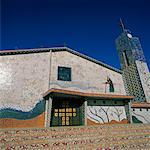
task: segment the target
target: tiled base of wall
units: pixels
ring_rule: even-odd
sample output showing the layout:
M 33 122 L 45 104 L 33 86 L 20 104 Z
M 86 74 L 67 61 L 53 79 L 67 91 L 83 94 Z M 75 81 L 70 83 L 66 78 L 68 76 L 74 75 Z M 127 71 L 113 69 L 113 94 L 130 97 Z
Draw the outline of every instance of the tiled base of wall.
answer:
M 29 149 L 33 150 L 35 149 L 39 150 L 43 149 L 56 150 L 63 150 L 67 149 L 72 150 L 83 150 L 81 149 L 88 150 L 123 150 L 121 149 L 130 150 L 137 150 L 150 149 L 150 125 L 137 124 L 131 125 L 132 124 L 128 124 L 124 125 L 103 125 L 97 126 L 63 127 L 48 128 L 30 129 L 14 129 L 0 130 L 0 149 L 12 150 L 20 150 Z
M 22 128 L 37 127 L 44 127 L 45 113 L 42 113 L 42 114 L 32 119 L 22 120 L 14 119 L 10 118 L 6 118 L 0 119 L 0 128 Z

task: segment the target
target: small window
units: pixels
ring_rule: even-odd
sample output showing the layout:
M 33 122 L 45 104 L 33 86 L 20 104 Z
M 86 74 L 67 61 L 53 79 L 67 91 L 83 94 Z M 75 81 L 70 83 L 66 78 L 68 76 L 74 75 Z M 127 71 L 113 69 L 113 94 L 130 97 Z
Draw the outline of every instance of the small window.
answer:
M 132 110 L 135 111 L 135 109 Z
M 140 110 L 141 111 L 142 111 L 141 107 Z
M 147 110 L 148 112 L 148 107 Z
M 67 81 L 71 81 L 71 68 L 67 67 L 62 67 L 58 66 L 58 80 Z

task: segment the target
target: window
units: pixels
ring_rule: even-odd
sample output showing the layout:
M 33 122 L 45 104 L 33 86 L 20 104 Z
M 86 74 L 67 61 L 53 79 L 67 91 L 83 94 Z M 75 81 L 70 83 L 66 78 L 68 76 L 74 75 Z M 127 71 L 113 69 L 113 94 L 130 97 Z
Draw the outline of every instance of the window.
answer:
M 58 66 L 58 80 L 67 81 L 71 81 L 71 68 L 67 67 L 62 67 Z

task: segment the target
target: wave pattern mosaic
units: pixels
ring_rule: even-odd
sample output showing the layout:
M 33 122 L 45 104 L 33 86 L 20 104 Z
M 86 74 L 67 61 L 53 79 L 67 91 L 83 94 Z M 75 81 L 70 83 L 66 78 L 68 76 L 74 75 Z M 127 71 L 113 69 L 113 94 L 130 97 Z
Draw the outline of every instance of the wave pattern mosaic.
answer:
M 1 109 L 0 112 L 0 127 L 4 128 L 7 127 L 9 128 L 14 127 L 43 127 L 44 125 L 44 120 L 45 104 L 45 100 L 41 100 L 41 101 L 37 103 L 35 107 L 31 110 L 27 112 L 21 111 L 22 110 L 17 110 L 10 108 Z

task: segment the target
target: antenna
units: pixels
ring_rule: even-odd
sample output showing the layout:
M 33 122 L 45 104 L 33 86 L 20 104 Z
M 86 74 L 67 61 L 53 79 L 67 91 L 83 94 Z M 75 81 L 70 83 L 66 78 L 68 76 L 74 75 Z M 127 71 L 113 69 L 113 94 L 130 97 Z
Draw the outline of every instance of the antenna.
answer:
M 120 19 L 120 26 L 123 33 L 125 31 L 125 27 L 121 18 Z

